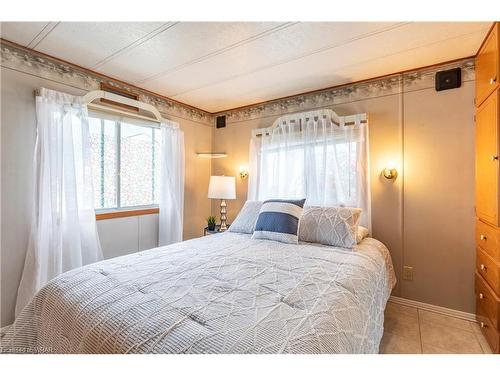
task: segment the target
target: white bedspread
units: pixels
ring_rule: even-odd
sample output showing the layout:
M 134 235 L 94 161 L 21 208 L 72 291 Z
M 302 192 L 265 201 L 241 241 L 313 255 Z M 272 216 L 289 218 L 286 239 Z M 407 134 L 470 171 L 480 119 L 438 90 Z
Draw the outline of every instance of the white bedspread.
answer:
M 97 263 L 62 274 L 43 288 L 17 318 L 14 324 L 2 335 L 0 350 L 4 352 L 95 353 L 377 353 L 383 332 L 384 308 L 396 281 L 389 253 L 385 246 L 377 240 L 367 238 L 353 251 L 312 244 L 289 245 L 265 240 L 252 240 L 249 235 L 226 232 Z

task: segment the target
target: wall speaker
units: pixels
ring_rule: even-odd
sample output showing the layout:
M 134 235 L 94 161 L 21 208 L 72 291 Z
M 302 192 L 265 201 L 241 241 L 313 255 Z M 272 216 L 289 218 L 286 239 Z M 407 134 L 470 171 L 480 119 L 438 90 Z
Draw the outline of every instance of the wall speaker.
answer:
M 224 115 L 222 116 L 217 116 L 216 119 L 216 128 L 224 128 L 226 125 L 226 116 Z
M 449 90 L 447 89 L 459 88 L 461 85 L 461 68 L 456 68 L 448 70 L 437 72 L 435 76 L 435 87 L 436 91 Z

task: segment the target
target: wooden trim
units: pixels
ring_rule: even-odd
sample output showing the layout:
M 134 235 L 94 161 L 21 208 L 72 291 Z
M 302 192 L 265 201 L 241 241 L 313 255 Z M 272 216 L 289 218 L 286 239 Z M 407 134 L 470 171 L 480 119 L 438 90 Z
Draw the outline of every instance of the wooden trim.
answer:
M 475 322 L 477 321 L 475 314 L 461 311 L 439 306 L 417 301 L 395 296 L 390 296 L 389 301 L 398 304 L 419 309 L 433 312 L 445 315 L 464 320 Z
M 354 85 L 368 82 L 395 76 L 406 73 L 429 69 L 435 67 L 454 63 L 460 61 L 475 58 L 477 55 L 473 55 L 464 57 L 433 64 L 425 66 L 404 70 L 379 76 L 369 78 L 333 86 L 313 90 L 277 98 L 242 106 L 211 113 L 211 114 L 215 116 L 219 116 L 227 113 L 265 104 L 275 102 L 292 98 L 299 96 L 312 94 L 317 93 L 328 90 L 337 89 Z
M 496 26 L 497 22 L 493 22 L 490 28 L 486 34 L 486 35 L 483 40 L 480 46 L 477 51 L 475 56 L 477 57 L 477 56 L 483 47 L 486 41 L 490 35 L 490 34 L 495 26 Z
M 119 88 L 113 86 L 103 82 L 100 82 L 100 90 L 114 94 L 126 97 L 126 98 L 138 101 L 139 99 L 138 94 L 129 92 L 126 90 Z M 100 98 L 100 102 L 103 103 L 108 104 L 126 109 L 130 111 L 139 112 L 139 108 L 134 106 L 129 105 L 117 102 L 104 98 Z
M 125 217 L 138 216 L 154 214 L 158 214 L 159 212 L 159 208 L 151 208 L 149 209 L 130 210 L 124 211 L 116 211 L 96 214 L 96 220 L 104 220 Z
M 90 69 L 44 53 L 35 50 L 5 39 L 0 37 L 0 43 L 14 47 L 48 59 L 51 59 L 63 64 L 69 65 L 81 71 L 87 72 L 92 74 L 102 79 L 117 82 L 127 86 L 133 89 L 139 90 L 150 95 L 159 97 L 169 101 L 174 102 L 186 107 L 203 112 L 207 114 L 212 115 L 213 113 L 202 109 L 179 101 L 171 98 L 146 89 L 137 86 L 129 83 L 125 81 L 108 76 Z

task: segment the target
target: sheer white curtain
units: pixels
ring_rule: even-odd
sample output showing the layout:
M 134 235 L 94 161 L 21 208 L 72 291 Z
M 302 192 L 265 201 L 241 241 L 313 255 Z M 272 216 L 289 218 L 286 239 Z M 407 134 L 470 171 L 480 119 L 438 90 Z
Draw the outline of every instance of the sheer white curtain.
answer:
M 341 117 L 338 125 L 333 122 L 331 116 L 325 116 L 323 112 L 307 112 L 280 118 L 278 126 L 260 136 L 253 135 L 250 145 L 249 199 L 262 200 L 272 198 L 307 198 L 306 204 L 312 205 L 361 207 L 363 211 L 360 224 L 371 229 L 370 194 L 369 184 L 368 125 L 361 121 L 359 116 L 354 116 L 354 123 L 346 125 Z
M 31 230 L 25 263 L 16 303 L 16 315 L 26 306 L 36 292 L 55 276 L 74 268 L 103 259 L 96 228 L 90 157 L 89 133 L 87 111 L 86 105 L 82 102 L 82 98 L 42 88 L 36 99 L 37 134 L 34 158 L 34 194 Z
M 159 246 L 162 246 L 177 242 L 182 241 L 183 227 L 184 187 L 184 135 L 176 122 L 165 121 L 161 126 L 162 141 L 161 148 L 159 212 Z

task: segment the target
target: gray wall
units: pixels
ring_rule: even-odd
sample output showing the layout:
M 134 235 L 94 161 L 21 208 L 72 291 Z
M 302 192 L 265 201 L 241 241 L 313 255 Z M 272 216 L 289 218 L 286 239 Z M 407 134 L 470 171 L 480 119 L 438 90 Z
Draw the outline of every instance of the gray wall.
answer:
M 2 66 L 1 71 L 1 238 L 0 261 L 0 309 L 1 327 L 13 321 L 16 296 L 22 272 L 30 228 L 32 197 L 32 162 L 36 133 L 34 90 L 39 87 L 45 87 L 78 95 L 85 94 L 86 90 L 10 69 Z M 212 126 L 167 115 L 165 116 L 179 122 L 185 136 L 185 154 L 186 160 L 185 183 L 185 196 L 184 239 L 201 236 L 205 223 L 205 219 L 211 212 L 210 202 L 206 197 L 211 166 L 209 160 L 196 157 L 196 152 L 211 150 Z M 156 247 L 158 242 L 158 215 L 146 215 L 137 217 L 131 217 L 98 221 L 98 231 L 104 255 L 107 258 Z
M 474 313 L 474 103 L 474 72 L 471 60 L 349 86 L 328 92 L 294 97 L 284 100 L 228 112 L 226 128 L 214 129 L 213 144 L 214 150 L 228 153 L 228 158 L 213 160 L 214 174 L 237 175 L 239 166 L 248 164 L 248 147 L 252 129 L 271 126 L 276 118 L 281 114 L 323 107 L 325 103 L 340 115 L 368 113 L 369 121 L 373 236 L 383 242 L 390 250 L 398 280 L 393 295 L 467 312 Z M 461 88 L 439 92 L 434 90 L 434 75 L 436 70 L 448 69 L 455 66 L 462 66 L 464 81 Z M 246 199 L 248 180 L 237 179 L 237 201 L 228 201 L 228 221 L 234 218 Z M 390 181 L 381 176 L 381 171 L 389 160 L 399 161 L 399 175 L 396 180 Z M 412 266 L 414 271 L 413 281 L 405 281 L 401 279 L 403 265 Z M 218 213 L 218 206 L 214 201 L 211 212 Z

